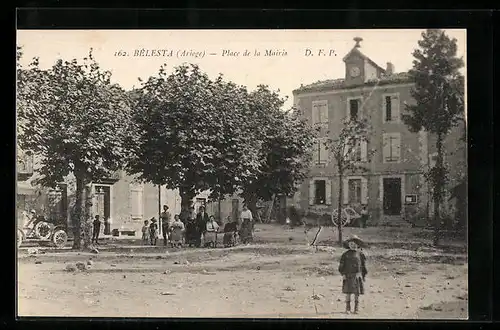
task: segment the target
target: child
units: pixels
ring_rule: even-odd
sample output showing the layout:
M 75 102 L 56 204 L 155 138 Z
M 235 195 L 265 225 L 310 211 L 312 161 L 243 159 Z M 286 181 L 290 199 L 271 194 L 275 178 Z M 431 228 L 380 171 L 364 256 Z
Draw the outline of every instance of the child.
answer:
M 149 237 L 148 233 L 149 229 L 149 221 L 147 220 L 144 221 L 144 226 L 142 228 L 142 239 L 144 244 L 147 244 L 148 240 L 149 242 Z
M 339 267 L 339 272 L 342 276 L 342 291 L 346 296 L 346 313 L 350 313 L 351 309 L 351 294 L 354 294 L 355 302 L 354 313 L 358 313 L 359 307 L 359 295 L 364 294 L 364 287 L 363 283 L 367 274 L 367 270 L 365 262 L 366 258 L 364 254 L 358 250 L 364 246 L 364 242 L 358 237 L 354 235 L 354 236 L 344 242 L 344 247 L 350 249 L 341 256 Z
M 150 240 L 151 244 L 156 246 L 158 234 L 157 233 L 158 229 L 158 225 L 156 223 L 157 220 L 153 217 L 151 220 L 151 223 L 149 227 Z

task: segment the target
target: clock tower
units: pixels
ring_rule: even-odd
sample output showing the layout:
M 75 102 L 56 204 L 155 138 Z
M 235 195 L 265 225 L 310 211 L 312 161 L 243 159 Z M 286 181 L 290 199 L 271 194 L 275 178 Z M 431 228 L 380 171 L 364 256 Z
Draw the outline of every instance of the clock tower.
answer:
M 355 85 L 362 84 L 370 80 L 374 80 L 379 78 L 386 71 L 371 60 L 360 51 L 361 46 L 360 44 L 363 39 L 359 37 L 354 38 L 355 44 L 351 50 L 343 59 L 345 66 L 345 85 Z

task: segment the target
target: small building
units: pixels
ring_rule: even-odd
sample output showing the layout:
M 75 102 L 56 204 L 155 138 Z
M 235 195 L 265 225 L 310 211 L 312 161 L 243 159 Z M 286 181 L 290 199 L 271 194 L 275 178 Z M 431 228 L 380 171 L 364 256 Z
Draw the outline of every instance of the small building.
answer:
M 360 51 L 362 38 L 355 38 L 355 44 L 351 51 L 343 58 L 345 65 L 345 74 L 343 78 L 321 81 L 300 87 L 293 92 L 295 105 L 302 110 L 304 117 L 313 125 L 319 125 L 321 129 L 314 152 L 309 179 L 303 183 L 294 199 L 304 209 L 321 213 L 328 213 L 337 206 L 340 185 L 343 186 L 342 204 L 358 209 L 363 205 L 367 205 L 372 225 L 403 225 L 426 222 L 432 211 L 430 190 L 423 173 L 432 164 L 435 149 L 433 137 L 426 132 L 412 133 L 403 122 L 401 116 L 405 109 L 405 105 L 414 102 L 410 92 L 414 84 L 406 72 L 397 73 L 393 64 L 389 62 L 383 68 Z M 371 125 L 371 134 L 368 141 L 359 145 L 356 156 L 359 163 L 365 167 L 367 171 L 346 173 L 341 183 L 331 154 L 324 144 L 327 138 L 333 138 L 341 130 L 343 119 L 355 117 L 368 119 Z M 465 142 L 460 140 L 460 136 L 464 131 L 464 127 L 457 127 L 445 140 L 446 159 L 454 167 L 451 174 L 452 182 L 459 180 L 460 172 L 465 173 L 466 167 Z
M 91 186 L 93 215 L 99 215 L 104 220 L 104 224 L 101 228 L 103 236 L 110 236 L 117 232 L 125 235 L 134 233 L 139 237 L 144 220 L 148 220 L 155 216 L 157 220 L 164 205 L 168 205 L 172 216 L 181 212 L 181 199 L 178 191 L 150 184 L 137 183 L 132 176 L 128 175 L 123 171 L 118 171 L 110 178 L 94 181 Z M 18 174 L 17 191 L 17 216 L 20 220 L 24 212 L 28 212 L 33 209 L 39 214 L 68 226 L 68 233 L 72 234 L 72 212 L 75 202 L 76 183 L 73 176 L 69 176 L 54 188 L 42 187 L 34 184 L 37 174 L 37 158 L 18 149 L 18 162 L 17 170 Z M 211 202 L 208 198 L 209 192 L 202 192 L 192 200 L 197 211 L 202 204 L 206 207 L 208 213 L 219 219 L 225 220 L 229 216 L 236 218 L 241 210 L 242 204 L 242 199 L 237 197 L 220 201 Z

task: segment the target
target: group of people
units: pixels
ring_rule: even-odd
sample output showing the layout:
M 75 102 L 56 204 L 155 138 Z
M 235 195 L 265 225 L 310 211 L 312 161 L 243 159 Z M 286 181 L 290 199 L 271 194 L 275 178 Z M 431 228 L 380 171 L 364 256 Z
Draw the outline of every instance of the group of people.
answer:
M 214 215 L 208 215 L 204 206 L 200 207 L 197 214 L 193 205 L 184 215 L 184 220 L 178 213 L 172 218 L 168 205 L 164 205 L 162 213 L 160 215 L 163 240 L 164 245 L 180 246 L 184 243 L 189 246 L 201 247 L 203 240 L 204 246 L 216 246 L 217 240 L 217 235 L 221 230 L 220 224 L 215 219 Z M 244 207 L 240 215 L 241 224 L 239 227 L 237 221 L 228 216 L 222 231 L 224 234 L 223 241 L 223 246 L 235 246 L 238 236 L 243 243 L 249 243 L 253 238 L 253 219 L 251 211 Z M 152 217 L 149 221 L 145 219 L 142 231 L 142 239 L 145 244 L 157 245 L 159 228 L 156 218 Z

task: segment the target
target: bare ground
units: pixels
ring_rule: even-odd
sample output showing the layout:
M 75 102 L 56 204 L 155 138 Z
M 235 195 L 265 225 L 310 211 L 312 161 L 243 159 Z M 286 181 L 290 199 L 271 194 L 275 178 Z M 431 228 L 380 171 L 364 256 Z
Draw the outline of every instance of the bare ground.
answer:
M 442 319 L 467 318 L 467 261 L 465 254 L 440 251 L 418 251 L 400 248 L 381 248 L 374 246 L 366 250 L 369 270 L 366 285 L 366 294 L 361 297 L 361 312 L 357 315 L 344 315 L 344 297 L 341 293 L 341 278 L 337 271 L 339 257 L 343 250 L 339 248 L 323 247 L 316 249 L 297 243 L 299 234 L 295 233 L 295 245 L 287 239 L 290 233 L 279 232 L 285 242 L 239 246 L 227 249 L 191 249 L 175 250 L 156 247 L 142 253 L 132 250 L 128 253 L 107 251 L 97 255 L 73 252 L 50 252 L 40 255 L 19 254 L 18 265 L 18 316 L 148 317 L 232 317 L 357 318 L 374 318 L 407 319 L 437 318 Z M 87 271 L 67 272 L 65 266 L 79 261 L 88 261 L 92 257 L 93 266 Z M 268 230 L 260 238 L 272 235 Z

